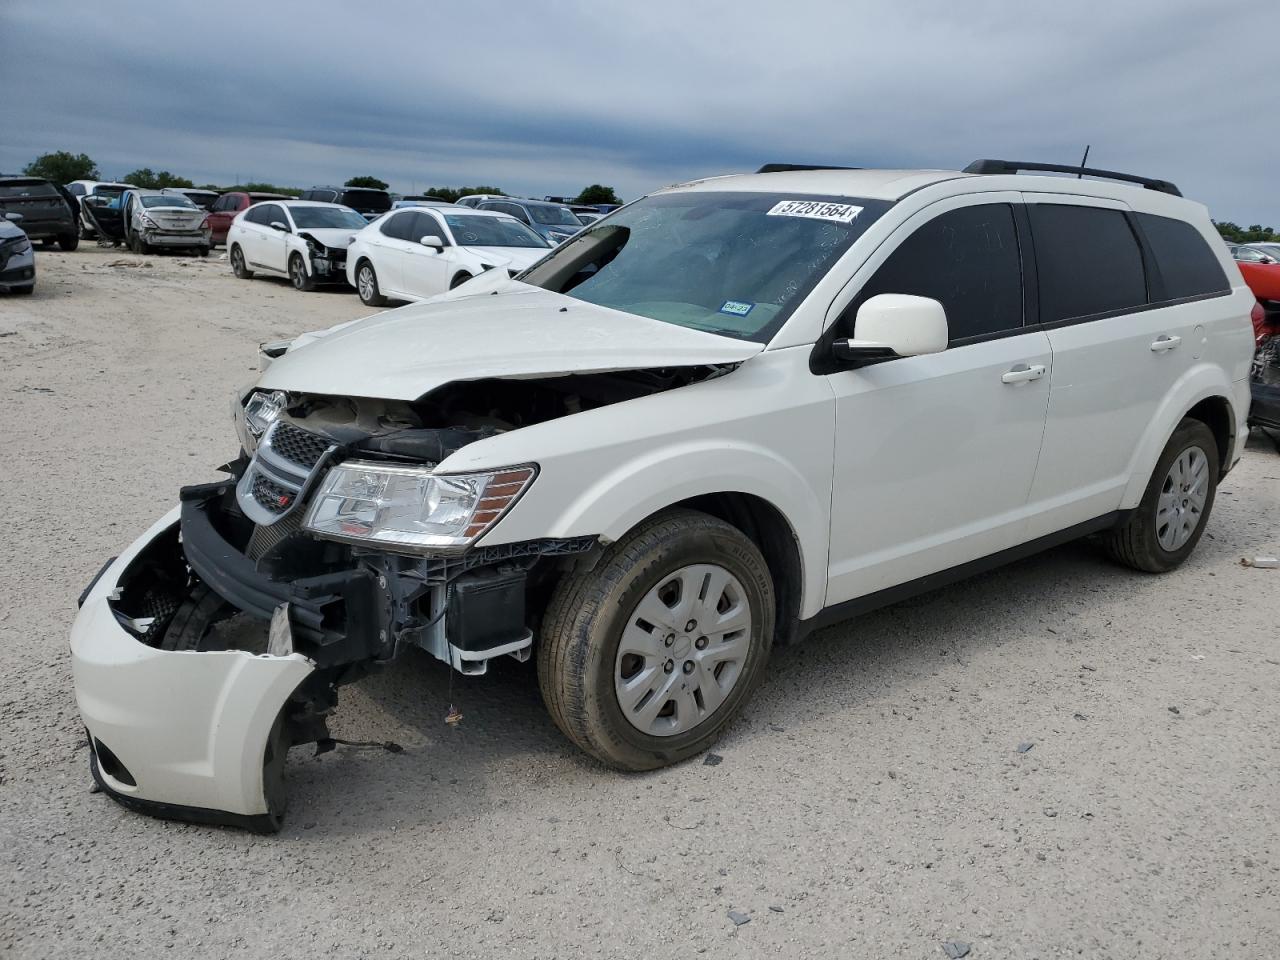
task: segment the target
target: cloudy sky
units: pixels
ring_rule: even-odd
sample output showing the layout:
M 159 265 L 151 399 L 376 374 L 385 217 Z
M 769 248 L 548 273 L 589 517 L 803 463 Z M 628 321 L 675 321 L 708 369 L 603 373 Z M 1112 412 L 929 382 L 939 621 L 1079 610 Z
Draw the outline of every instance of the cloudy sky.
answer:
M 7 92 L 0 114 L 0 170 L 15 171 L 42 151 L 87 151 L 109 177 L 146 165 L 207 182 L 264 181 L 300 187 L 374 173 L 401 191 L 482 182 L 527 195 L 574 193 L 590 182 L 610 183 L 627 199 L 679 179 L 753 169 L 766 161 L 955 168 L 981 156 L 1075 162 L 1088 142 L 1094 164 L 1173 180 L 1220 219 L 1280 225 L 1280 70 L 1276 69 L 1280 8 L 1271 0 L 1231 4 L 1215 0 L 1023 0 L 1011 2 L 664 0 L 624 4 L 585 0 L 491 0 L 487 4 L 392 0 L 182 4 L 144 0 L 93 6 L 70 0 L 0 0 L 0 77 Z

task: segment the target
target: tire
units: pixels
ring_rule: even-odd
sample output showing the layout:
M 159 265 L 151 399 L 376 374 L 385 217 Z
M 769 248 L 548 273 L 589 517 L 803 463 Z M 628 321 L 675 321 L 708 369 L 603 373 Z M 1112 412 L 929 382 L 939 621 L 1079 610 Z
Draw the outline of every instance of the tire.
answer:
M 61 250 L 68 252 L 74 251 L 78 248 L 79 242 L 79 237 L 75 234 L 64 234 L 59 236 L 57 241 Z
M 356 276 L 356 288 L 361 301 L 368 306 L 380 307 L 386 305 L 388 299 L 380 293 L 376 272 L 372 264 L 367 260 L 363 260 L 357 265 Z
M 314 290 L 316 285 L 313 277 L 307 272 L 305 263 L 300 253 L 293 253 L 289 259 L 289 278 L 295 289 L 301 292 L 309 292 Z
M 764 675 L 774 633 L 774 589 L 766 562 L 755 545 L 735 527 L 700 512 L 679 509 L 649 519 L 610 547 L 592 571 L 565 577 L 556 587 L 544 619 L 536 660 L 542 696 L 556 725 L 581 749 L 614 768 L 633 771 L 654 769 L 686 759 L 711 745 L 747 700 Z M 745 628 L 709 638 L 687 624 L 646 622 L 640 607 L 655 621 L 669 615 L 692 622 L 708 613 L 697 592 L 687 594 L 693 610 L 682 610 L 687 582 L 704 592 L 711 580 L 703 579 L 705 572 L 727 582 L 713 605 L 729 603 L 728 611 L 745 608 L 749 615 Z M 626 652 L 629 645 L 649 644 L 645 656 Z M 662 593 L 678 586 L 674 607 Z M 731 646 L 741 654 L 733 663 L 724 658 Z M 629 682 L 635 691 L 623 706 L 624 688 Z
M 450 290 L 454 289 L 473 278 L 472 277 L 471 273 L 461 272 L 455 276 L 454 276 L 450 284 Z
M 200 246 L 193 249 L 194 255 L 203 258 L 208 256 L 210 252 L 210 248 L 207 246 Z
M 243 252 L 237 243 L 230 246 L 229 257 L 233 273 L 238 279 L 252 279 L 254 275 L 253 271 L 248 269 L 244 259 Z
M 20 295 L 31 295 L 34 291 L 34 283 L 28 285 L 11 287 L 9 292 Z
M 1119 562 L 1137 570 L 1153 573 L 1167 572 L 1179 566 L 1194 549 L 1204 530 L 1214 502 L 1219 473 L 1219 452 L 1213 433 L 1199 420 L 1184 419 L 1175 430 L 1158 461 L 1138 507 L 1123 525 L 1108 535 L 1105 544 L 1111 556 Z M 1203 498 L 1197 503 L 1197 490 L 1203 490 Z
M 149 245 L 143 241 L 141 237 L 135 233 L 128 235 L 128 246 L 131 251 L 138 255 L 145 255 L 150 252 Z

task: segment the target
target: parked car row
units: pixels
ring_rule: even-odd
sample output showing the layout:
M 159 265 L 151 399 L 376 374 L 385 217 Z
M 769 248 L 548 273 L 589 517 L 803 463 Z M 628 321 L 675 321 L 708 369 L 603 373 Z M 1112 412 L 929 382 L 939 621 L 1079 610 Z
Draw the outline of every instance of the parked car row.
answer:
M 297 290 L 308 291 L 322 284 L 347 284 L 356 289 L 364 303 L 380 307 L 390 299 L 416 302 L 454 288 L 489 269 L 504 269 L 514 274 L 546 255 L 553 244 L 517 218 L 499 211 L 420 201 L 392 209 L 370 223 L 355 209 L 330 202 L 279 199 L 253 203 L 235 216 L 226 232 L 228 258 L 235 276 L 248 280 L 258 273 L 287 277 Z

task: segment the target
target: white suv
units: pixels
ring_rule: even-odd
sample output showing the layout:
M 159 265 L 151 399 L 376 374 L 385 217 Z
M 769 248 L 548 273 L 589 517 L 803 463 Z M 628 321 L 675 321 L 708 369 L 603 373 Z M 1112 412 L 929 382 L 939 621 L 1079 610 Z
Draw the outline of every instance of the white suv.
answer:
M 266 372 L 235 406 L 242 453 L 226 481 L 182 490 L 180 505 L 110 564 L 87 591 L 72 636 L 76 688 L 99 784 L 130 807 L 274 830 L 284 809 L 282 767 L 290 744 L 328 740 L 323 717 L 336 705 L 336 689 L 418 646 L 464 674 L 482 673 L 494 657 L 533 658 L 553 720 L 583 750 L 623 770 L 650 769 L 688 757 L 711 743 L 767 674 L 770 647 L 797 641 L 815 627 L 1081 535 L 1098 533 L 1117 559 L 1140 570 L 1163 572 L 1184 561 L 1204 530 L 1219 479 L 1238 460 L 1247 431 L 1252 298 L 1203 210 L 1164 182 L 1084 170 L 1133 183 L 1016 175 L 1029 166 L 982 161 L 965 172 L 794 169 L 686 183 L 649 195 L 593 225 L 514 279 L 492 270 L 442 297 L 268 348 Z

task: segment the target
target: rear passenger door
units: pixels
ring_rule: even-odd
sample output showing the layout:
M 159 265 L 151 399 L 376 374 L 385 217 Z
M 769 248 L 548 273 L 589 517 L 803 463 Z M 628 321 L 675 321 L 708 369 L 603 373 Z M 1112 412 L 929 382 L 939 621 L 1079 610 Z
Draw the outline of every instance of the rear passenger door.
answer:
M 1198 330 L 1204 298 L 1230 294 L 1226 275 L 1196 229 L 1181 221 L 1133 213 L 1124 203 L 1094 198 L 1027 194 L 1028 210 L 1036 252 L 1040 314 L 1053 351 L 1053 381 L 1043 446 L 1032 492 L 1034 537 L 1097 519 L 1119 509 L 1140 443 L 1166 395 L 1200 355 L 1204 331 Z M 1162 272 L 1153 255 L 1157 247 L 1165 267 Z
M 1025 540 L 1026 510 L 1045 421 L 1051 375 L 1048 339 L 1036 324 L 1033 302 L 1027 302 L 1023 278 L 1034 265 L 1022 241 L 1020 196 L 1016 192 L 960 196 L 931 206 L 907 220 L 859 272 L 873 271 L 836 322 L 836 336 L 852 336 L 856 309 L 871 296 L 893 292 L 937 299 L 947 311 L 950 343 L 942 353 L 893 359 L 827 376 L 835 398 L 835 441 L 827 605 L 864 596 L 1001 551 Z

